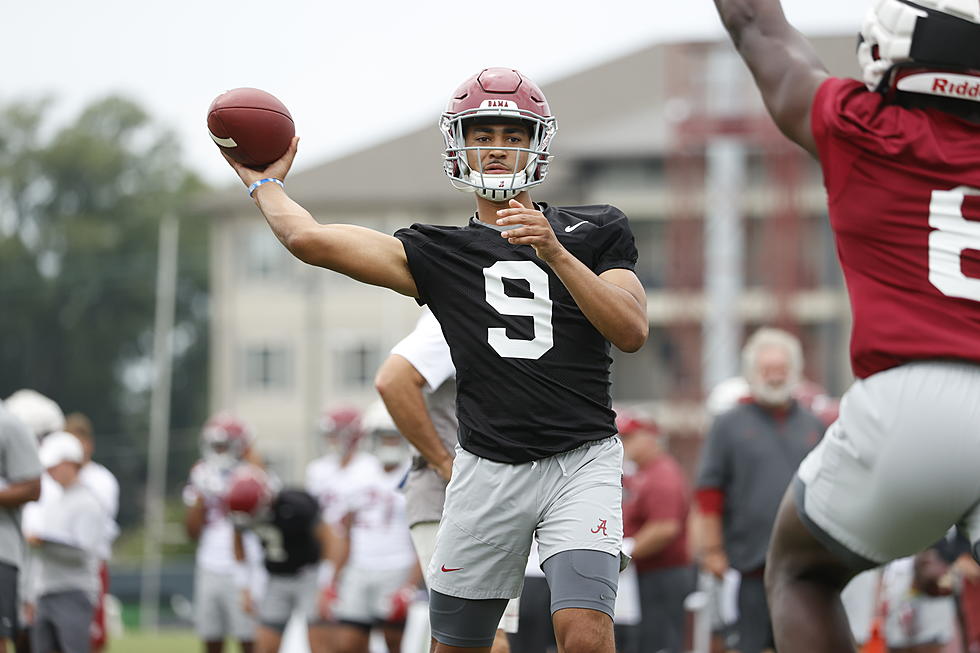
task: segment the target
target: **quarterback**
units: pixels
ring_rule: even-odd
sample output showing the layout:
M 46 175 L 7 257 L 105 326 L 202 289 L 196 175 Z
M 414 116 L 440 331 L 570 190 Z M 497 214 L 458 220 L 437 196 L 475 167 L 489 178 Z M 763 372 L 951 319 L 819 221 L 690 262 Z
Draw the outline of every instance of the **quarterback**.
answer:
M 766 566 L 766 582 L 777 648 L 781 651 L 855 651 L 840 602 L 840 590 L 856 572 L 925 549 L 957 522 L 969 532 L 976 555 L 980 535 L 980 481 L 975 468 L 980 456 L 980 225 L 980 151 L 975 147 L 980 130 L 980 4 L 975 0 L 875 0 L 864 21 L 857 50 L 863 81 L 829 77 L 809 42 L 787 23 L 778 0 L 715 0 L 721 18 L 756 81 L 770 114 L 783 133 L 821 161 L 829 203 L 829 215 L 854 315 L 850 354 L 856 381 L 843 398 L 839 418 L 801 465 L 779 511 Z
M 460 448 L 455 458 L 442 521 L 429 570 L 431 627 L 438 652 L 466 649 L 488 650 L 507 600 L 519 596 L 532 537 L 536 537 L 552 594 L 552 614 L 559 645 L 566 652 L 614 650 L 612 615 L 620 566 L 622 531 L 621 500 L 622 445 L 617 438 L 609 392 L 610 343 L 627 352 L 637 351 L 647 339 L 646 294 L 633 271 L 637 253 L 626 215 L 611 206 L 558 207 L 531 201 L 530 190 L 546 178 L 556 121 L 542 91 L 531 81 L 513 69 L 487 68 L 465 81 L 453 94 L 439 124 L 446 145 L 444 169 L 454 187 L 474 194 L 477 212 L 457 226 L 413 225 L 390 236 L 354 225 L 320 224 L 276 183 L 262 182 L 285 177 L 296 153 L 296 140 L 282 159 L 259 172 L 230 161 L 280 240 L 298 259 L 410 296 L 429 306 L 443 328 L 457 374 L 457 406 Z

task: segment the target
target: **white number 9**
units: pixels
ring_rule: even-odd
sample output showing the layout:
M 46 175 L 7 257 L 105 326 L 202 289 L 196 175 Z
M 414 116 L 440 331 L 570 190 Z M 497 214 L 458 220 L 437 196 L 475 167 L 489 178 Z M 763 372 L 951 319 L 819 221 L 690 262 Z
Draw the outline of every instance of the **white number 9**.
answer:
M 493 308 L 503 315 L 527 316 L 533 318 L 533 338 L 529 340 L 508 338 L 505 328 L 488 328 L 488 342 L 501 357 L 510 358 L 537 359 L 553 348 L 552 304 L 547 273 L 530 261 L 500 261 L 484 269 L 486 300 Z M 532 298 L 506 296 L 504 289 L 504 278 L 516 280 L 524 280 L 528 282 Z

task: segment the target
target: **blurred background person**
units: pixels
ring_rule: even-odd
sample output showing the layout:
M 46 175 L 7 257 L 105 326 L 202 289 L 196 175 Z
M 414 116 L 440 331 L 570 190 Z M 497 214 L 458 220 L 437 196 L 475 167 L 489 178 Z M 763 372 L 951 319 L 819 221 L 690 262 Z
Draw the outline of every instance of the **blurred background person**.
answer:
M 245 463 L 254 435 L 245 423 L 229 413 L 218 413 L 205 423 L 200 436 L 201 457 L 192 468 L 183 492 L 185 507 L 185 529 L 191 540 L 197 543 L 195 557 L 194 594 L 195 631 L 204 643 L 205 653 L 221 653 L 225 639 L 230 637 L 238 642 L 243 653 L 252 653 L 255 634 L 255 619 L 245 611 L 240 595 L 233 590 L 236 562 L 234 551 L 234 528 L 225 509 L 225 497 L 229 489 L 236 469 Z M 248 564 L 257 564 L 260 558 L 259 543 L 252 532 L 242 538 Z
M 317 585 L 318 565 L 327 547 L 328 539 L 317 500 L 305 490 L 280 487 L 278 482 L 256 465 L 248 464 L 236 468 L 225 499 L 225 505 L 235 529 L 233 546 L 236 562 L 234 583 L 224 589 L 240 598 L 246 612 L 257 616 L 255 647 L 256 653 L 275 653 L 279 650 L 287 624 L 294 614 L 302 615 L 310 635 L 310 626 L 316 621 L 318 589 Z M 256 591 L 255 569 L 248 559 L 245 542 L 249 532 L 254 533 L 261 542 L 265 581 L 261 591 Z M 309 641 L 312 653 L 322 653 L 312 636 Z
M 12 415 L 26 425 L 33 435 L 38 446 L 44 437 L 51 433 L 63 430 L 65 425 L 64 413 L 57 402 L 35 390 L 25 388 L 12 393 L 4 403 Z M 24 505 L 21 514 L 21 527 L 22 533 L 39 530 L 42 526 L 41 511 L 42 501 L 53 501 L 61 494 L 61 487 L 46 473 L 41 474 L 41 492 L 38 498 Z M 20 605 L 21 629 L 17 639 L 17 651 L 22 652 L 30 652 L 30 634 L 33 618 L 33 606 L 27 603 L 28 582 L 34 557 L 29 549 L 24 556 L 22 571 L 20 575 Z
M 342 559 L 343 537 L 346 528 L 341 524 L 349 494 L 358 494 L 367 481 L 382 471 L 376 458 L 360 447 L 364 434 L 361 411 L 353 406 L 339 406 L 325 410 L 317 426 L 325 450 L 323 455 L 307 464 L 305 475 L 305 490 L 318 500 L 322 518 L 327 525 L 324 532 L 326 538 L 340 538 L 335 547 L 335 555 L 324 556 L 319 565 L 317 583 L 320 593 L 317 612 L 310 627 L 310 638 L 321 651 L 333 650 L 338 640 L 337 624 L 332 615 L 332 606 L 338 597 L 338 585 L 336 575 L 336 561 Z
M 42 466 L 39 460 L 35 436 L 22 421 L 15 418 L 0 401 L 0 653 L 7 653 L 20 631 L 20 577 L 24 559 L 24 543 L 21 528 L 21 509 L 27 503 L 40 498 Z
M 632 561 L 638 576 L 640 604 L 640 650 L 646 653 L 680 653 L 684 649 L 685 617 L 684 600 L 694 588 L 695 573 L 691 565 L 687 533 L 691 493 L 689 484 L 679 464 L 668 452 L 660 429 L 652 419 L 631 411 L 619 411 L 616 422 L 626 458 L 635 464 L 635 471 L 624 478 L 624 535 L 632 540 Z
M 892 561 L 884 567 L 881 590 L 885 607 L 884 635 L 889 653 L 942 653 L 957 634 L 955 601 L 952 595 L 953 585 L 948 563 L 944 561 L 936 548 L 931 548 L 919 554 Z
M 409 604 L 419 588 L 421 574 L 409 533 L 404 494 L 399 489 L 410 467 L 410 452 L 382 402 L 378 401 L 366 411 L 363 425 L 370 450 L 381 465 L 381 472 L 362 480 L 364 484 L 358 492 L 347 495 L 343 521 L 346 554 L 338 563 L 338 599 L 333 608 L 333 615 L 339 625 L 336 649 L 341 653 L 367 653 L 372 628 L 380 628 L 390 653 L 399 653 Z
M 455 368 L 439 322 L 428 308 L 424 308 L 414 330 L 395 346 L 376 374 L 375 386 L 397 429 L 412 445 L 418 453 L 413 459 L 405 484 L 407 520 L 415 552 L 424 576 L 434 552 L 436 534 L 441 519 L 447 484 L 451 477 L 453 460 L 458 440 L 457 433 Z M 518 632 L 518 598 L 508 602 L 492 647 L 493 653 L 505 653 L 510 649 L 506 633 Z
M 100 591 L 96 602 L 91 631 L 91 647 L 93 652 L 101 651 L 106 647 L 108 636 L 106 625 L 105 601 L 109 588 L 108 562 L 111 558 L 112 544 L 120 532 L 117 520 L 119 505 L 119 484 L 114 474 L 105 467 L 92 459 L 95 449 L 94 433 L 91 421 L 84 413 L 74 412 L 65 417 L 65 430 L 78 438 L 83 448 L 83 462 L 79 477 L 79 481 L 93 492 L 103 508 L 105 515 L 104 539 L 99 551 L 100 563 Z
M 696 486 L 696 495 L 699 512 L 698 558 L 703 569 L 721 579 L 731 566 L 741 573 L 738 595 L 738 620 L 735 626 L 735 647 L 742 653 L 759 653 L 773 648 L 773 636 L 763 581 L 764 567 L 770 534 L 781 499 L 800 462 L 817 443 L 824 432 L 824 424 L 792 397 L 802 375 L 803 359 L 800 341 L 788 332 L 771 328 L 761 328 L 750 336 L 742 351 L 743 375 L 748 385 L 750 398 L 716 417 L 710 428 L 701 457 Z
M 48 474 L 63 490 L 57 500 L 43 502 L 37 530 L 28 531 L 26 537 L 34 552 L 36 565 L 29 586 L 29 598 L 34 607 L 31 645 L 33 653 L 87 653 L 91 650 L 90 629 L 101 585 L 99 577 L 100 551 L 105 541 L 106 518 L 104 508 L 91 490 L 79 481 L 84 457 L 82 445 L 74 435 L 66 432 L 56 432 L 45 437 L 39 451 L 39 457 Z

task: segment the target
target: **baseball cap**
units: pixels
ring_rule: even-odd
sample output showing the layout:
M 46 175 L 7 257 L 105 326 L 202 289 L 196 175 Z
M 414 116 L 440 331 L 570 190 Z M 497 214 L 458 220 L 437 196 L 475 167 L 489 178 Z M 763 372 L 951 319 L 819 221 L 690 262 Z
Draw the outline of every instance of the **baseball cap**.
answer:
M 77 437 L 67 432 L 59 431 L 46 436 L 42 441 L 38 452 L 40 460 L 46 470 L 63 462 L 73 462 L 81 464 L 84 458 L 83 448 Z

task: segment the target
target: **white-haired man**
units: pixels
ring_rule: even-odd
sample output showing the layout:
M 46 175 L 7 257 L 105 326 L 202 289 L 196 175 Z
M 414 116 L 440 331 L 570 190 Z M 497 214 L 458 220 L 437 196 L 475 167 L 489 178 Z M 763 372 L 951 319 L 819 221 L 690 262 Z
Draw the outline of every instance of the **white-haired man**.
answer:
M 737 649 L 743 653 L 757 653 L 774 647 L 763 582 L 763 574 L 769 538 L 781 498 L 799 464 L 820 439 L 824 429 L 819 419 L 795 401 L 793 392 L 801 377 L 803 360 L 800 342 L 782 329 L 761 328 L 750 337 L 743 350 L 743 374 L 749 386 L 750 398 L 718 416 L 713 422 L 703 451 L 696 485 L 701 527 L 698 552 L 703 569 L 720 578 L 733 566 L 742 576 L 738 598 Z

